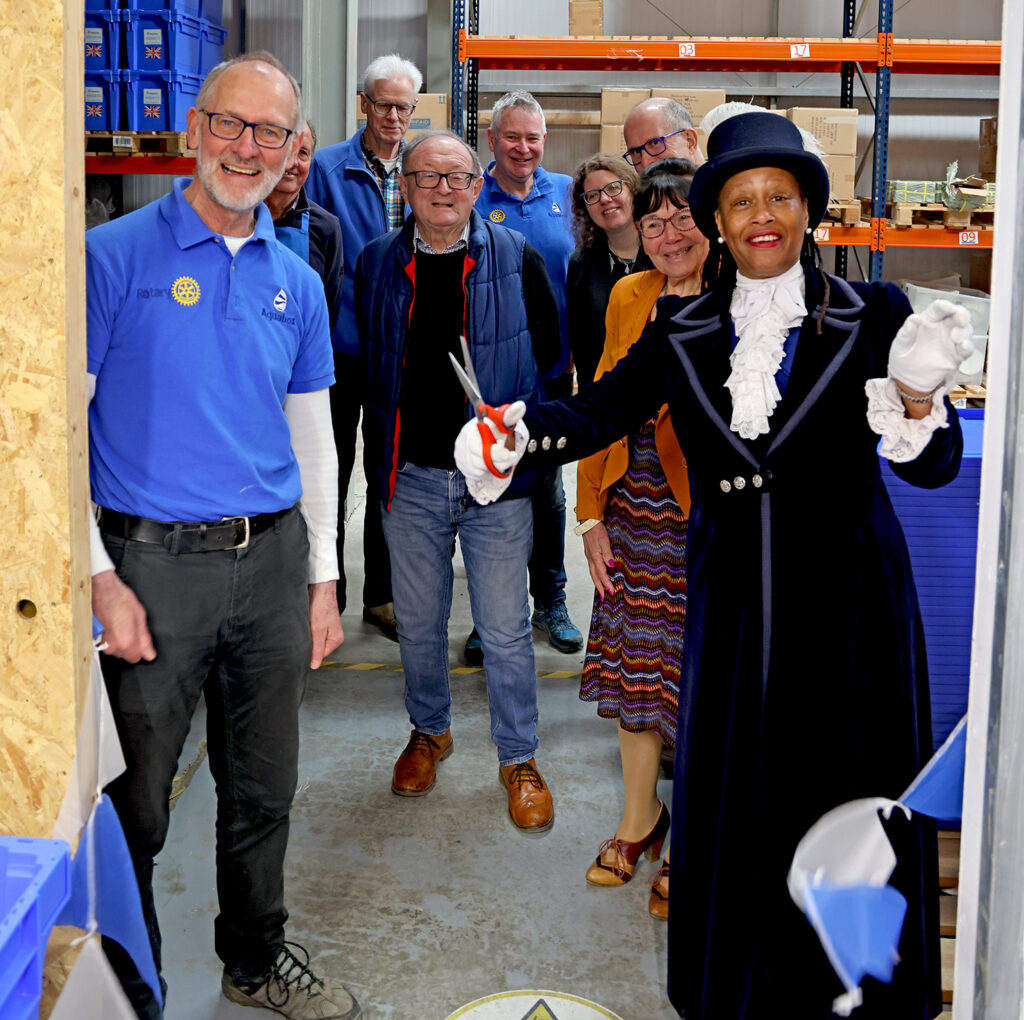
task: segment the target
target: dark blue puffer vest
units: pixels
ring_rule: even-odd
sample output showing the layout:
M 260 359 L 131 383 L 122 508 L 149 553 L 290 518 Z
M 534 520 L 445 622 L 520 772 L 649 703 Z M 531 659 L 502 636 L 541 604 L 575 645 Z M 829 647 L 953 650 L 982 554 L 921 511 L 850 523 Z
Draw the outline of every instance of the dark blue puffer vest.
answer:
M 357 307 L 365 389 L 363 406 L 364 466 L 371 494 L 390 506 L 397 463 L 398 437 L 401 426 L 398 406 L 406 335 L 415 291 L 415 260 L 412 247 L 413 223 L 411 216 L 403 227 L 369 243 L 360 256 Z M 495 405 L 521 400 L 534 404 L 545 398 L 532 347 L 522 287 L 522 262 L 525 239 L 518 233 L 486 221 L 472 211 L 464 282 L 464 329 L 481 389 Z M 525 495 L 535 480 L 532 472 L 517 472 L 502 499 Z M 463 295 L 453 293 L 452 300 L 463 300 Z M 467 420 L 473 414 L 467 403 Z

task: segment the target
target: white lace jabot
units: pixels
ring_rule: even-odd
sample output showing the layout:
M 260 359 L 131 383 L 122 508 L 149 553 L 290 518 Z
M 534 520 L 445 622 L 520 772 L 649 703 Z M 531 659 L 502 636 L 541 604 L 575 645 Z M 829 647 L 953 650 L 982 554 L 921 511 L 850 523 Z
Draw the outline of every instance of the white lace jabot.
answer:
M 730 307 L 738 342 L 730 358 L 732 371 L 726 383 L 734 402 L 730 428 L 746 439 L 752 439 L 769 431 L 768 420 L 780 398 L 775 376 L 784 358 L 784 342 L 791 329 L 802 322 L 807 313 L 804 301 L 804 278 L 802 266 L 799 262 L 782 274 L 768 279 L 749 279 L 738 273 Z

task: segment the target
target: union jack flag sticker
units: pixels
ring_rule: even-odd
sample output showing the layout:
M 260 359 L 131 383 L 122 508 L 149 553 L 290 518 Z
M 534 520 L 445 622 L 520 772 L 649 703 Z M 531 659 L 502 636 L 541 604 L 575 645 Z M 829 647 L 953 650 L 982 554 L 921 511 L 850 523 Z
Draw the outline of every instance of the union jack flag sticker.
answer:
M 158 105 L 146 105 L 144 108 L 144 116 L 147 118 L 159 118 L 161 115 L 161 107 Z
M 98 105 L 86 105 L 86 117 L 101 117 L 103 114 L 103 108 L 102 103 Z
M 87 44 L 85 50 L 85 57 L 102 57 L 102 44 Z
M 162 59 L 162 46 L 147 46 L 145 49 L 145 59 L 149 60 L 156 59 Z

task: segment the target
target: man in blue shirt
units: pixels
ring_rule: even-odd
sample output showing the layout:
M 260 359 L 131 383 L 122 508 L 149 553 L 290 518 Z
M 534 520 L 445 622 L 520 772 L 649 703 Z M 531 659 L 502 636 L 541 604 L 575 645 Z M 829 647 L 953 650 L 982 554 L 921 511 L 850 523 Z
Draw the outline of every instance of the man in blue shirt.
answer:
M 341 313 L 333 333 L 336 383 L 332 390 L 332 408 L 339 463 L 339 491 L 345 495 L 354 463 L 361 398 L 361 372 L 354 295 L 355 268 L 360 253 L 371 240 L 401 226 L 407 211 L 400 189 L 399 158 L 424 78 L 416 66 L 395 53 L 376 58 L 365 68 L 360 103 L 367 124 L 348 139 L 316 152 L 306 188 L 310 198 L 338 217 L 341 223 L 344 259 Z M 363 619 L 397 641 L 389 555 L 383 535 L 379 507 L 368 498 L 364 520 L 363 542 L 364 562 Z M 346 606 L 343 551 L 345 522 L 339 516 L 337 545 L 341 577 L 338 592 L 339 609 L 344 613 Z
M 290 1018 L 358 1020 L 361 1009 L 345 988 L 315 977 L 304 949 L 284 940 L 283 868 L 298 758 L 298 711 L 308 674 L 343 639 L 335 592 L 336 459 L 330 425 L 328 389 L 334 378 L 323 284 L 314 271 L 277 240 L 265 199 L 281 178 L 304 118 L 297 84 L 275 57 L 259 51 L 216 66 L 206 79 L 187 118 L 189 143 L 198 150 L 196 177 L 176 180 L 172 194 L 87 234 L 87 309 L 91 488 L 98 515 L 92 521 L 93 612 L 104 627 L 103 671 L 127 768 L 109 787 L 132 857 L 157 971 L 161 968 L 160 938 L 152 887 L 153 861 L 167 837 L 170 787 L 198 698 L 206 696 L 209 761 L 217 786 L 217 881 L 220 912 L 215 922 L 215 948 L 224 965 L 222 991 L 233 1002 L 270 1009 Z M 139 1018 L 159 1019 L 162 1005 L 118 943 L 106 939 L 104 947 Z
M 566 278 L 569 258 L 574 248 L 571 220 L 571 176 L 549 172 L 541 166 L 547 129 L 542 109 L 530 92 L 514 91 L 503 95 L 494 106 L 487 138 L 494 158 L 485 173 L 483 188 L 476 207 L 481 216 L 522 233 L 543 258 L 558 302 L 561 352 L 556 364 L 543 377 L 548 400 L 572 394 L 572 370 L 568 328 Z M 560 651 L 571 654 L 582 649 L 583 636 L 571 621 L 566 608 L 564 554 L 566 514 L 560 467 L 550 469 L 540 478 L 533 497 L 534 541 L 529 567 L 530 591 L 534 601 L 533 625 L 547 633 L 550 643 Z M 466 645 L 466 659 L 477 665 L 482 658 L 475 630 Z

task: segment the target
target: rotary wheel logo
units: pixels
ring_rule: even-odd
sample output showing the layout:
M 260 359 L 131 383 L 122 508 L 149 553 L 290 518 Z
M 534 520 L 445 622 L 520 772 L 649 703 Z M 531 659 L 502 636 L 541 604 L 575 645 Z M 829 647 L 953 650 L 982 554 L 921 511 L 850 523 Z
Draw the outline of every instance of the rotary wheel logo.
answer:
M 181 305 L 188 307 L 197 303 L 200 297 L 200 288 L 196 280 L 188 276 L 181 276 L 175 280 L 172 289 L 172 295 L 175 301 Z
M 501 223 L 505 218 L 505 214 L 503 210 L 499 209 L 494 209 L 489 213 L 489 218 L 492 222 Z

